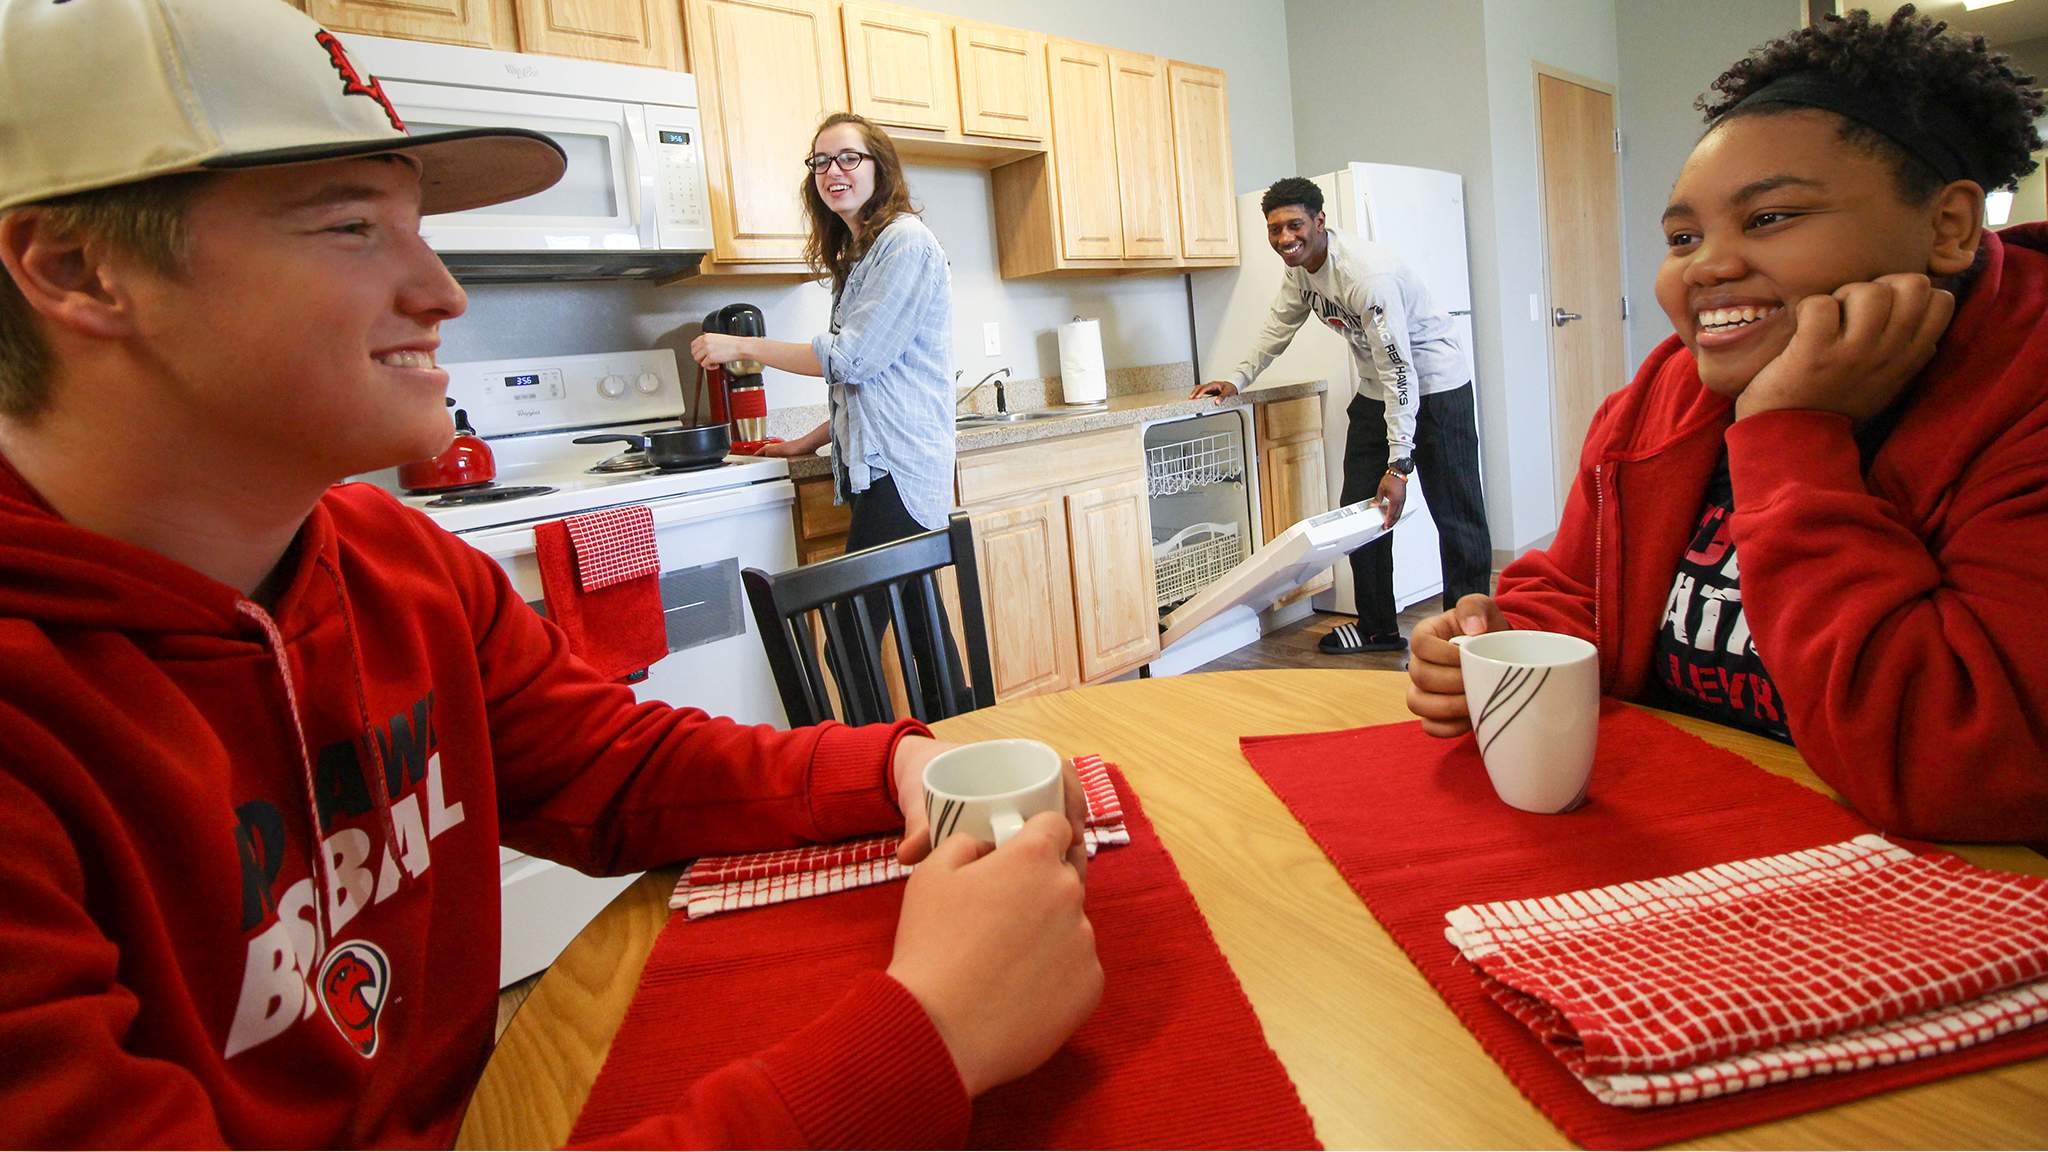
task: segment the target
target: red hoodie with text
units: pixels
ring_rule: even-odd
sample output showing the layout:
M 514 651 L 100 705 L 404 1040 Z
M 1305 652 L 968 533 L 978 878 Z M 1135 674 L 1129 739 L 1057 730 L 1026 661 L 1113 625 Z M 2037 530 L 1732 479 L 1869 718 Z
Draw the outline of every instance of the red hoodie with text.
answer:
M 1849 419 L 1829 413 L 1781 409 L 1734 422 L 1732 402 L 1703 388 L 1691 353 L 1673 336 L 1651 354 L 1630 386 L 1608 398 L 1594 418 L 1554 544 L 1516 559 L 1502 574 L 1496 600 L 1514 626 L 1573 633 L 1597 643 L 1605 692 L 1641 698 L 1652 683 L 1652 658 L 1680 559 L 1697 527 L 1709 477 L 1725 449 L 1736 497 L 1730 529 L 1740 564 L 1741 601 L 1799 751 L 1816 773 L 1881 829 L 1911 836 L 1964 840 L 2048 840 L 2048 315 L 2048 227 L 2026 226 L 1992 235 L 1934 360 L 1910 386 L 1901 418 L 1865 471 Z
M 918 725 L 772 730 L 635 700 L 628 688 L 601 681 L 515 593 L 495 563 L 367 484 L 333 488 L 309 517 L 286 564 L 291 577 L 271 612 L 183 565 L 65 523 L 0 459 L 0 978 L 0 1146 L 448 1146 L 492 1044 L 499 948 L 498 844 L 602 874 L 666 865 L 686 857 L 834 839 L 901 826 L 888 771 L 895 740 Z M 913 996 L 878 972 L 854 984 L 835 1008 L 782 1045 L 714 1074 L 620 1140 L 653 1145 L 911 1145 L 964 1140 L 969 1102 L 941 1039 Z

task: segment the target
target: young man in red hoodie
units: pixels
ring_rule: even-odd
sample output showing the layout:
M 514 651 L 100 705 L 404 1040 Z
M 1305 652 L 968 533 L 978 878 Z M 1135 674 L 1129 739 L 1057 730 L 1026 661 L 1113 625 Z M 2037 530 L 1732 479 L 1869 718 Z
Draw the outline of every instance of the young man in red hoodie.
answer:
M 436 332 L 466 301 L 418 233 L 420 214 L 515 199 L 559 178 L 562 155 L 544 136 L 494 130 L 409 137 L 376 80 L 357 71 L 332 36 L 278 0 L 0 0 L 0 616 L 0 1125 L 0 1146 L 448 1145 L 491 1045 L 498 943 L 496 847 L 502 842 L 600 873 L 911 826 L 905 857 L 924 854 L 918 773 L 938 745 L 916 724 L 772 731 L 635 699 L 568 654 L 561 634 L 522 603 L 493 563 L 374 488 L 337 479 L 437 453 L 448 441 Z M 1102 981 L 1081 899 L 1077 787 L 1072 813 L 1040 817 L 999 851 L 952 841 L 927 858 L 906 890 L 893 960 L 795 1037 L 708 1077 L 623 1140 L 657 1145 L 925 1145 L 964 1141 L 971 1095 L 1045 1060 L 1094 1007 Z
M 1982 45 L 1953 38 L 1907 7 L 1883 24 L 1858 11 L 1771 42 L 1721 75 L 1703 106 L 1710 127 L 1679 175 L 1663 218 L 1668 245 L 1657 294 L 1676 331 L 1595 417 L 1555 543 L 1508 566 L 1492 599 L 1474 595 L 1415 631 L 1409 703 L 1429 732 L 1450 737 L 1468 729 L 1454 636 L 1512 627 L 1568 632 L 1597 643 L 1605 691 L 1791 739 L 1814 770 L 1880 828 L 1909 835 L 1970 840 L 2048 840 L 2048 565 L 2048 230 L 2032 225 L 1990 235 L 1982 226 L 1984 190 L 2010 185 L 2033 168 L 2042 93 Z

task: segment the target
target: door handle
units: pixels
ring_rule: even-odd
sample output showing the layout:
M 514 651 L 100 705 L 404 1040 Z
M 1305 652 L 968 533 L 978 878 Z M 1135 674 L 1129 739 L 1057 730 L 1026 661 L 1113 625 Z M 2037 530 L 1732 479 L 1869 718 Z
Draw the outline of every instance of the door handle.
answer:
M 1562 307 L 1553 308 L 1553 324 L 1557 327 L 1561 327 L 1570 322 L 1583 319 L 1583 315 L 1565 311 Z

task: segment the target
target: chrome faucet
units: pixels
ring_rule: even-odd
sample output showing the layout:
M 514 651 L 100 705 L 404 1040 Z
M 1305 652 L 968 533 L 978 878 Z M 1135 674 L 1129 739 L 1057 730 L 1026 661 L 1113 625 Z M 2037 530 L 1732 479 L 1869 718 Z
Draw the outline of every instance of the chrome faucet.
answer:
M 993 382 L 995 386 L 996 402 L 996 411 L 998 415 L 1007 414 L 1006 399 L 1003 387 L 1003 378 L 1007 378 L 1011 373 L 1010 367 L 1005 366 L 990 373 L 956 401 L 956 408 L 964 403 L 983 387 Z M 956 381 L 962 373 L 956 372 L 955 377 Z

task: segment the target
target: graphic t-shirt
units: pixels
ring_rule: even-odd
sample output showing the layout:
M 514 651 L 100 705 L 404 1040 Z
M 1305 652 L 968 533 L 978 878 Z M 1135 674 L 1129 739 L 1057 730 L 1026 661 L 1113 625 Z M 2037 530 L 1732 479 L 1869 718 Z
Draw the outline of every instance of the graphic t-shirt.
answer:
M 1735 506 L 1728 460 L 1725 450 L 1711 478 L 1696 534 L 1678 566 L 1658 636 L 1655 666 L 1657 678 L 1675 708 L 1724 724 L 1791 741 L 1783 704 L 1756 648 L 1743 611 L 1737 555 L 1729 528 Z

